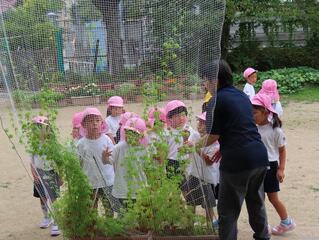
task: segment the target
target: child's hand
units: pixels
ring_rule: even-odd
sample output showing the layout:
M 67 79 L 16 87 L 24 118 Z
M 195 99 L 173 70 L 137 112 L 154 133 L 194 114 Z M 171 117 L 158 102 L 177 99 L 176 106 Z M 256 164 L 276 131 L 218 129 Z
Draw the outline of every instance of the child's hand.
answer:
M 109 158 L 112 154 L 112 151 L 108 151 L 110 150 L 107 148 L 102 152 L 102 160 L 103 164 L 108 164 L 110 163 Z
M 189 147 L 193 147 L 194 145 L 191 141 L 187 140 L 184 142 L 185 147 L 186 146 Z
M 282 183 L 284 179 L 285 176 L 284 171 L 283 169 L 278 168 L 277 171 L 277 178 L 280 183 Z
M 203 153 L 201 153 L 201 156 L 204 161 L 205 161 L 206 165 L 210 166 L 211 165 L 213 164 L 212 160 L 210 158 L 207 154 Z

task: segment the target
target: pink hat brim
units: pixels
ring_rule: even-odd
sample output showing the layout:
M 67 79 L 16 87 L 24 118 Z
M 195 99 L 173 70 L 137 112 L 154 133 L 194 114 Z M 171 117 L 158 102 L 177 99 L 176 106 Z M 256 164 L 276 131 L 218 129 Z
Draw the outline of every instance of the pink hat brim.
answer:
M 110 104 L 107 106 L 109 106 L 112 107 L 110 106 L 117 107 L 124 107 L 124 104 Z
M 270 105 L 271 106 L 265 106 L 263 103 L 256 99 L 252 99 L 254 100 L 251 100 L 252 105 L 264 107 L 265 108 L 269 111 L 273 113 L 277 114 L 277 113 L 274 108 Z

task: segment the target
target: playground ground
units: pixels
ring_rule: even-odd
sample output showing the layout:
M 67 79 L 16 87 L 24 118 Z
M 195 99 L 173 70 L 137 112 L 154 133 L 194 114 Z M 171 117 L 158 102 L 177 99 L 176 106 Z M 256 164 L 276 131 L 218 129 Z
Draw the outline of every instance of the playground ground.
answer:
M 279 237 L 272 237 L 272 239 L 279 240 L 319 240 L 319 176 L 318 172 L 319 166 L 319 103 L 299 103 L 291 102 L 284 106 L 284 116 L 283 121 L 288 143 L 287 148 L 287 159 L 286 178 L 284 182 L 281 186 L 282 191 L 280 193 L 281 198 L 287 206 L 289 213 L 295 220 L 297 227 L 294 231 Z M 42 216 L 38 200 L 32 197 L 32 181 L 27 171 L 29 171 L 28 162 L 28 156 L 24 151 L 22 146 L 17 147 L 24 161 L 20 161 L 15 153 L 10 146 L 9 142 L 2 129 L 0 129 L 0 240 L 37 240 L 50 239 L 50 229 L 42 230 L 37 227 Z M 75 111 L 79 111 L 85 107 L 67 107 L 60 110 L 57 122 L 60 129 L 61 135 L 64 139 L 68 137 L 71 130 L 71 117 Z M 252 239 L 252 233 L 249 226 L 245 207 L 243 207 L 242 213 L 239 219 L 239 240 L 245 240 Z M 278 224 L 279 220 L 274 210 L 267 201 L 267 208 L 270 225 Z M 197 114 L 200 110 L 200 101 L 195 101 L 191 102 L 187 102 L 188 106 L 192 105 L 193 116 Z M 127 110 L 141 112 L 141 105 L 135 104 L 131 104 L 126 107 Z M 9 116 L 5 114 L 6 110 L 0 106 L 0 113 L 6 125 L 9 121 Z M 105 106 L 99 106 L 101 111 L 105 114 Z M 54 237 L 57 240 L 64 237 Z

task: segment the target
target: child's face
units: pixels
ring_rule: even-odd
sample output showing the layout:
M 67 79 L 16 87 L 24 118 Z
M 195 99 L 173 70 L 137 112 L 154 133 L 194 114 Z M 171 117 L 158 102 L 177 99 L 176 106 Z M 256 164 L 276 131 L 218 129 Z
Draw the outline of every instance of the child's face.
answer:
M 113 117 L 115 117 L 120 116 L 123 112 L 123 107 L 121 107 L 111 106 L 110 109 L 112 118 Z
M 259 125 L 264 125 L 268 123 L 268 117 L 269 113 L 266 109 L 256 108 L 254 106 L 253 111 L 253 113 L 255 121 L 256 124 Z
M 185 112 L 181 112 L 183 113 L 178 113 L 174 115 L 170 118 L 171 127 L 174 128 L 178 128 L 182 127 L 186 124 L 187 120 L 187 117 Z
M 216 84 L 217 84 L 216 82 L 208 80 L 207 78 L 204 78 L 203 85 L 205 90 L 209 91 L 211 93 L 215 91 L 217 86 Z
M 206 133 L 206 126 L 205 121 L 204 121 L 200 119 L 198 119 L 197 124 L 197 129 L 200 134 L 201 135 L 207 134 Z
M 94 135 L 99 134 L 101 129 L 102 121 L 101 117 L 96 115 L 87 115 L 84 120 L 83 126 L 87 131 L 89 136 L 90 135 Z
M 254 85 L 256 83 L 257 79 L 257 73 L 256 72 L 252 74 L 248 77 L 247 82 L 252 85 Z
M 47 125 L 41 124 L 37 124 L 37 125 L 39 128 L 39 137 L 41 141 L 44 141 L 49 135 L 49 126 Z
M 80 137 L 80 129 L 75 127 L 72 129 L 72 131 L 71 136 L 72 134 L 73 139 L 79 139 Z
M 135 132 L 131 130 L 127 130 L 125 131 L 126 133 L 126 141 L 129 145 L 134 146 L 135 146 L 139 145 L 139 141 L 142 137 L 141 135 L 136 132 Z

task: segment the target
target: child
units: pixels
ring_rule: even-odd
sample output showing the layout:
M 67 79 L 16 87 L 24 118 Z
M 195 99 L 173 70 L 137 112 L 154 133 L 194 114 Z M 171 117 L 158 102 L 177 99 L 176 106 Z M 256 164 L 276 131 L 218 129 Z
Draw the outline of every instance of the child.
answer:
M 50 163 L 46 161 L 45 156 L 32 155 L 31 167 L 31 171 L 34 179 L 34 185 L 33 196 L 40 199 L 41 208 L 44 216 L 44 218 L 40 224 L 40 228 L 44 229 L 49 227 L 52 223 L 51 232 L 51 236 L 56 236 L 60 235 L 59 228 L 49 216 L 48 212 L 49 210 L 48 205 L 48 201 L 52 203 L 56 200 L 59 195 L 59 189 L 61 182 L 57 174 L 52 167 Z M 50 130 L 48 120 L 45 116 L 38 116 L 33 119 L 34 127 L 34 132 L 39 138 L 40 147 L 46 138 L 50 137 Z
M 277 113 L 279 117 L 281 117 L 283 113 L 283 109 L 281 104 L 280 101 L 280 96 L 277 87 L 277 83 L 275 80 L 271 79 L 267 79 L 262 83 L 262 87 L 260 91 L 258 93 L 264 94 L 268 95 L 271 99 L 272 105 Z
M 279 199 L 278 192 L 280 191 L 279 184 L 283 182 L 285 175 L 284 173 L 286 160 L 286 147 L 285 149 L 286 141 L 285 136 L 281 127 L 281 122 L 276 112 L 272 106 L 270 97 L 264 94 L 259 93 L 252 98 L 253 110 L 255 120 L 263 142 L 267 149 L 270 164 L 270 168 L 267 172 L 264 182 L 264 188 L 269 200 L 274 207 L 280 217 L 281 220 L 280 224 L 272 229 L 272 233 L 276 235 L 280 235 L 286 232 L 291 231 L 296 227 L 296 225 L 293 220 L 289 217 L 285 206 Z
M 105 120 L 109 128 L 109 129 L 107 133 L 111 138 L 113 142 L 114 143 L 118 143 L 120 139 L 117 138 L 117 135 L 116 135 L 119 128 L 120 117 L 123 112 L 123 106 L 124 108 L 123 99 L 119 96 L 113 96 L 109 98 L 107 103 L 108 107 L 107 110 L 108 114 Z
M 168 133 L 167 142 L 169 147 L 168 156 L 167 169 L 168 177 L 181 173 L 180 165 L 181 161 L 188 157 L 187 156 L 179 157 L 179 152 L 180 150 L 186 142 L 190 143 L 194 143 L 200 138 L 199 133 L 196 132 L 191 126 L 187 125 L 187 109 L 185 105 L 182 101 L 177 100 L 173 100 L 166 104 L 165 109 L 167 120 L 167 124 L 170 129 Z
M 163 164 L 166 158 L 166 153 L 167 145 L 165 144 L 166 140 L 166 136 L 165 132 L 166 128 L 166 113 L 164 109 L 162 108 L 153 107 L 149 109 L 148 114 L 148 119 L 147 124 L 148 128 L 149 128 L 147 133 L 148 135 L 149 145 L 150 151 L 153 155 L 152 158 L 156 160 L 158 163 Z
M 81 125 L 81 130 L 84 136 L 78 141 L 77 149 L 80 159 L 80 163 L 92 186 L 92 197 L 94 200 L 94 207 L 97 207 L 97 202 L 101 197 L 107 214 L 111 214 L 108 211 L 110 206 L 113 211 L 118 211 L 119 206 L 117 201 L 111 194 L 114 178 L 114 170 L 112 165 L 107 164 L 103 165 L 103 160 L 109 157 L 114 146 L 111 139 L 106 135 L 107 125 L 102 119 L 102 115 L 98 109 L 89 107 L 84 110 Z
M 255 94 L 255 90 L 253 85 L 256 83 L 257 79 L 257 70 L 254 69 L 250 67 L 244 71 L 243 76 L 244 78 L 247 82 L 244 87 L 243 91 L 249 98 L 250 100 Z
M 83 117 L 83 113 L 82 112 L 78 112 L 74 114 L 72 120 L 72 126 L 73 126 L 72 130 L 72 134 L 71 134 L 74 141 L 77 143 L 80 138 L 82 137 L 80 132 L 81 122 L 81 121 Z
M 126 123 L 130 118 L 137 117 L 139 118 L 138 114 L 137 114 L 133 112 L 127 112 L 123 113 L 120 117 L 119 128 L 116 135 L 117 135 L 117 137 L 120 141 L 125 140 L 124 137 L 125 136 L 124 131 L 124 127 Z
M 115 177 L 112 195 L 120 200 L 122 206 L 126 206 L 126 201 L 129 199 L 136 199 L 136 192 L 141 184 L 146 183 L 146 177 L 143 170 L 143 159 L 145 155 L 145 147 L 147 143 L 147 140 L 144 134 L 145 134 L 147 129 L 144 120 L 136 117 L 128 119 L 123 128 L 125 132 L 124 139 L 119 142 L 114 148 L 111 156 L 104 161 L 105 163 L 109 163 L 113 164 L 115 171 Z
M 164 109 L 162 108 L 153 107 L 149 109 L 148 114 L 148 119 L 147 124 L 149 128 L 148 134 L 148 138 L 150 142 L 158 140 L 158 138 L 155 127 L 161 127 L 163 130 L 166 124 L 166 114 Z
M 192 160 L 189 173 L 189 177 L 182 187 L 186 201 L 193 205 L 201 205 L 206 211 L 206 216 L 209 221 L 213 223 L 214 227 L 217 227 L 217 219 L 212 208 L 216 206 L 216 204 L 214 193 L 215 186 L 219 183 L 219 163 L 214 163 L 210 160 L 217 151 L 219 151 L 219 145 L 218 140 L 209 146 L 200 149 L 201 155 L 204 156 L 203 158 L 197 153 L 190 154 L 191 160 Z M 206 130 L 206 111 L 200 115 L 197 116 L 198 123 L 197 128 L 201 138 L 205 137 L 207 135 Z
M 208 88 L 209 88 L 208 83 L 208 81 L 203 81 L 203 85 L 205 93 L 206 93 L 204 99 L 204 103 L 202 105 L 202 113 L 205 112 L 206 112 L 208 103 L 212 97 L 212 95 Z

